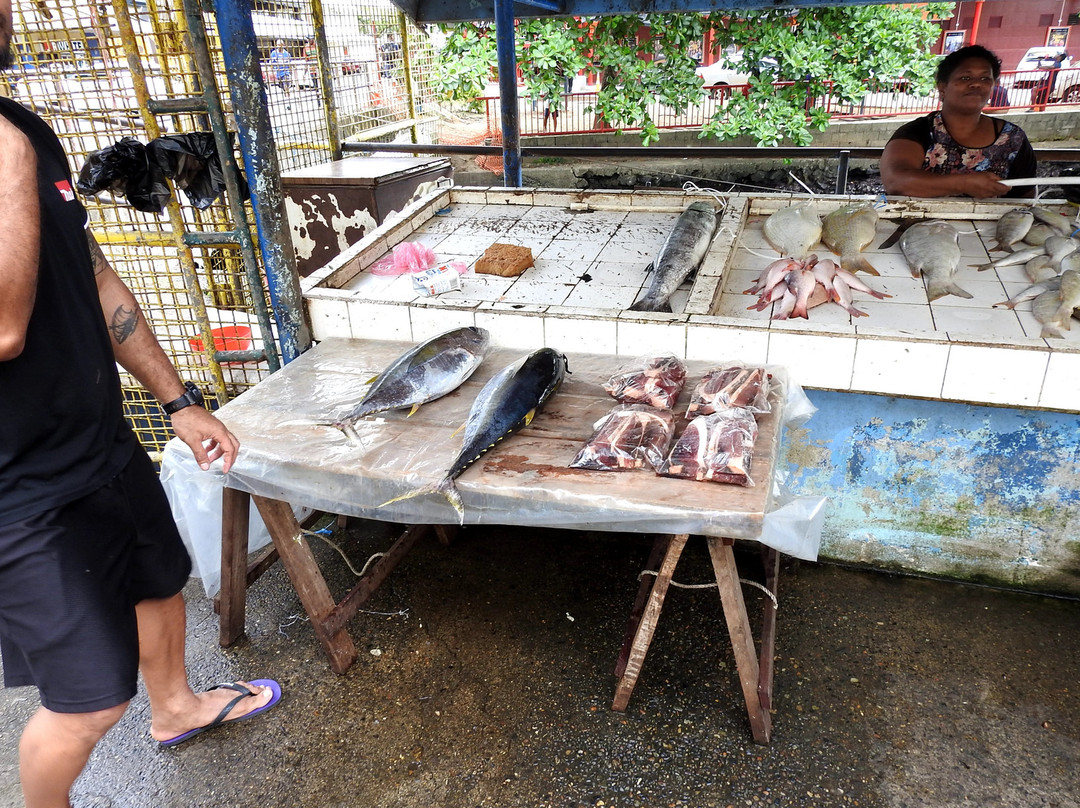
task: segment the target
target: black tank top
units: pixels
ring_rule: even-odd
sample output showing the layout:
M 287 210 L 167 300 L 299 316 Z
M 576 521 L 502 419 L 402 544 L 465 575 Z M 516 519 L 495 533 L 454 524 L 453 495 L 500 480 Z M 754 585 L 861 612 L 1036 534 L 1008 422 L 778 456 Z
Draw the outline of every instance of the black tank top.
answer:
M 39 198 L 41 206 L 41 239 L 37 292 L 22 354 L 0 364 L 0 524 L 7 524 L 76 500 L 105 484 L 123 468 L 137 443 L 123 416 L 119 378 L 96 287 L 86 233 L 87 214 L 75 195 L 66 158 L 59 140 L 44 121 L 15 102 L 0 97 L 0 112 L 26 134 L 37 152 Z

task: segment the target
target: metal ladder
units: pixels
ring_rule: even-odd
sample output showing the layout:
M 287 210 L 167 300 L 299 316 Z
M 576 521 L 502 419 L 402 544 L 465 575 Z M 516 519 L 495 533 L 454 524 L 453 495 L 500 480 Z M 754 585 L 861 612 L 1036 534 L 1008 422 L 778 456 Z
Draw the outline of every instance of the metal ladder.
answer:
M 280 369 L 281 361 L 273 336 L 273 325 L 265 297 L 249 219 L 241 196 L 240 175 L 229 134 L 198 0 L 183 0 L 184 17 L 201 91 L 188 97 L 155 100 L 151 97 L 127 3 L 123 0 L 113 0 L 112 5 L 121 36 L 128 45 L 125 49 L 142 121 L 149 139 L 158 138 L 161 132 L 156 116 L 187 113 L 205 116 L 213 134 L 225 181 L 228 210 L 234 228 L 229 230 L 188 231 L 182 217 L 178 197 L 173 193 L 166 208 L 187 291 L 193 306 L 214 393 L 220 405 L 229 400 L 229 393 L 221 367 L 222 362 L 266 361 L 270 373 Z M 246 350 L 217 350 L 198 272 L 191 248 L 212 245 L 238 247 L 254 311 L 262 337 L 261 346 Z

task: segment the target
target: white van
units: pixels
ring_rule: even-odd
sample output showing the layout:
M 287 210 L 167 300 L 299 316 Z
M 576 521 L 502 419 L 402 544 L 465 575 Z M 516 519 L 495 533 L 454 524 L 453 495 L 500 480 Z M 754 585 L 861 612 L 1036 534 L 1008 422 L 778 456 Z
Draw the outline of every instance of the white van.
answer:
M 1044 76 L 1046 71 L 1052 67 L 1056 56 L 1064 51 L 1063 47 L 1031 47 L 1016 66 L 1016 72 L 1013 77 L 1012 86 L 1016 88 L 1025 89 L 1033 87 Z M 1061 66 L 1062 70 L 1071 66 L 1071 60 L 1067 55 Z

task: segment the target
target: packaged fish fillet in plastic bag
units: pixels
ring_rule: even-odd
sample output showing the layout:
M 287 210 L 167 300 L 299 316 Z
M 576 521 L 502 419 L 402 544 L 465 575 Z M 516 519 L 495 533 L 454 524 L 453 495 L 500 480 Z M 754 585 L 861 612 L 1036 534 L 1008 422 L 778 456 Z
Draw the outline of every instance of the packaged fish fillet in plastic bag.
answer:
M 662 476 L 745 485 L 754 485 L 750 476 L 753 451 L 758 432 L 758 427 L 754 414 L 747 409 L 734 408 L 696 417 L 687 425 L 658 471 Z
M 618 401 L 629 404 L 639 403 L 662 409 L 672 409 L 682 391 L 686 376 L 686 369 L 684 363 L 673 355 L 647 357 L 642 360 L 638 369 L 624 371 L 612 376 L 604 385 L 604 389 Z
M 644 467 L 646 462 L 655 469 L 662 463 L 674 433 L 674 416 L 670 411 L 641 404 L 616 406 L 593 425 L 594 433 L 570 464 L 571 468 L 618 471 Z
M 713 369 L 707 372 L 697 384 L 692 392 L 686 414 L 687 419 L 696 415 L 705 415 L 729 408 L 745 408 L 756 414 L 768 413 L 771 409 L 768 398 L 770 377 L 767 371 L 761 367 L 744 365 L 740 363 L 731 363 Z

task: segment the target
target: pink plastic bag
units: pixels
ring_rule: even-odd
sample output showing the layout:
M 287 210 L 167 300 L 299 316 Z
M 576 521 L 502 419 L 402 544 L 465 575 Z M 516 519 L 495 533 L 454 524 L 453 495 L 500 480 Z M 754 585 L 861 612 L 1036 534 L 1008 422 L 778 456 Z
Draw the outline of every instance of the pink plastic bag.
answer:
M 394 276 L 409 273 L 417 273 L 428 269 L 437 263 L 437 258 L 434 252 L 426 245 L 406 241 L 400 243 L 394 247 L 391 254 L 383 257 L 369 269 L 372 274 L 382 276 Z
M 423 272 L 435 266 L 440 263 L 435 253 L 425 245 L 411 242 L 401 242 L 393 248 L 392 252 L 385 255 L 369 268 L 370 274 L 378 276 L 397 276 L 403 274 L 415 274 Z M 463 261 L 455 260 L 444 264 L 455 270 L 460 276 L 468 273 L 468 266 Z

